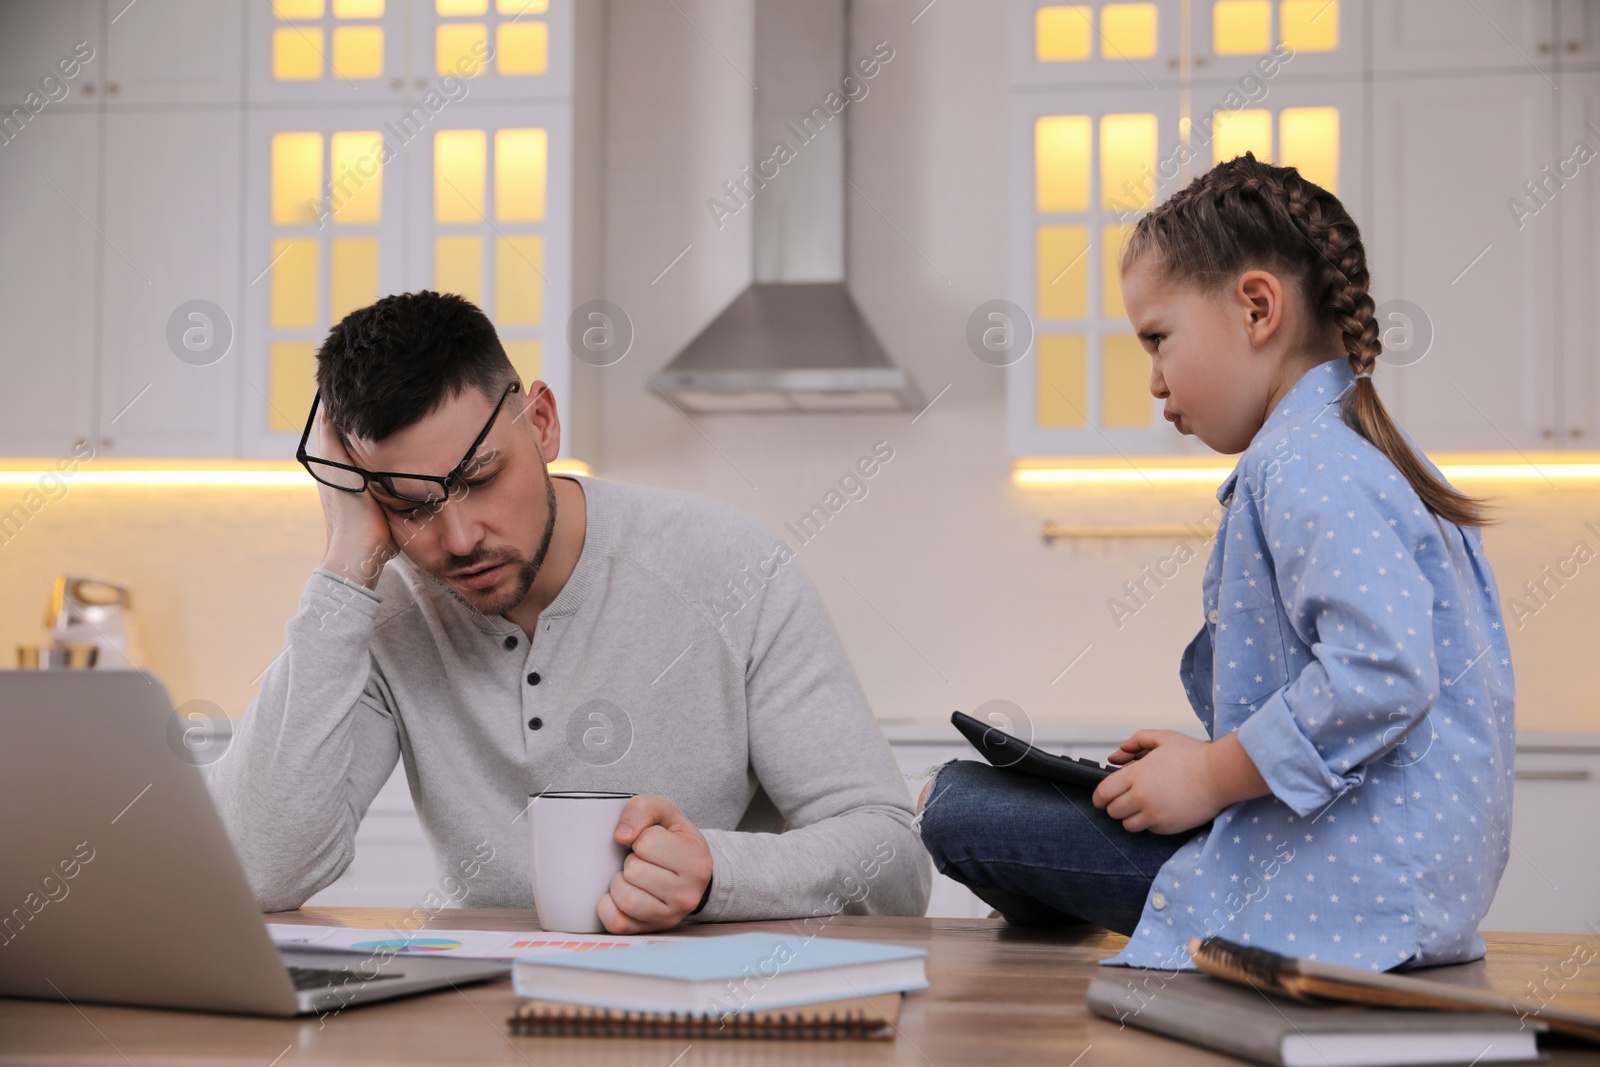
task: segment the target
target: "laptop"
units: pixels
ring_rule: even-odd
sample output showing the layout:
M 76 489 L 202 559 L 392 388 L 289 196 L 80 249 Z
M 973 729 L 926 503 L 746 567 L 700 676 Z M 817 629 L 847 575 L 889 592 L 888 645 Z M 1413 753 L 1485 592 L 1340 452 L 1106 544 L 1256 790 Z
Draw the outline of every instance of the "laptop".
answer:
M 279 949 L 273 941 L 199 769 L 183 757 L 182 730 L 163 685 L 151 675 L 134 671 L 0 671 L 0 996 L 285 1016 L 329 1013 L 351 1005 L 507 977 L 509 965 L 490 961 Z

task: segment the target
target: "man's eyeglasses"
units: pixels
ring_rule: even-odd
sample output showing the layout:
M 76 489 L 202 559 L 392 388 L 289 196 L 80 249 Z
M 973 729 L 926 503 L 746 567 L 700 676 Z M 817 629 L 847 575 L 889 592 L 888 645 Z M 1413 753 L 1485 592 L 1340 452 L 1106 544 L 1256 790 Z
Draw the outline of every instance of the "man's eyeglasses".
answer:
M 466 475 L 479 448 L 483 444 L 508 396 L 521 390 L 519 382 L 513 380 L 506 388 L 490 417 L 460 462 L 448 474 L 441 476 L 369 471 L 359 467 L 309 455 L 306 448 L 320 402 L 320 389 L 316 395 L 295 456 L 317 482 L 339 490 L 356 493 L 365 492 L 371 483 L 376 482 L 387 495 L 409 503 L 438 504 L 447 498 L 453 486 Z

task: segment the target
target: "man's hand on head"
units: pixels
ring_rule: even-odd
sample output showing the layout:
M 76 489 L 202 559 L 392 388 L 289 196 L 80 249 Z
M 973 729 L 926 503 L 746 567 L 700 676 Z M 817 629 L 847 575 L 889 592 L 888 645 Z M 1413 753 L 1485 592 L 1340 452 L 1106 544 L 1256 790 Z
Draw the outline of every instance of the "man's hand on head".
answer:
M 322 566 L 370 589 L 375 589 L 384 563 L 397 553 L 388 519 L 370 491 L 359 493 L 348 492 L 318 483 L 318 488 L 327 530 L 327 547 Z M 316 456 L 335 462 L 354 465 L 346 449 L 323 412 L 319 411 L 313 427 L 311 452 Z
M 598 905 L 598 915 L 607 930 L 615 934 L 633 934 L 670 929 L 699 908 L 711 884 L 714 862 L 706 839 L 669 797 L 643 794 L 630 799 L 616 827 L 615 840 L 633 849 Z

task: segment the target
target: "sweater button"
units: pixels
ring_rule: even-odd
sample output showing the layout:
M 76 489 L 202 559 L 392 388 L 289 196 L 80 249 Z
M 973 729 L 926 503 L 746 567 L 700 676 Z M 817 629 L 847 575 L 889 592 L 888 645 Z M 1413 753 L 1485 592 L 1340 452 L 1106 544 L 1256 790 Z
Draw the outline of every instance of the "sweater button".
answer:
M 516 648 L 518 644 L 518 638 L 514 635 L 507 635 L 504 640 L 504 649 L 511 650 Z
M 1207 617 L 1209 622 L 1214 625 L 1218 623 L 1219 619 L 1219 613 L 1217 609 L 1211 609 L 1208 613 Z
M 539 717 L 534 717 L 527 721 L 530 730 L 538 730 L 542 728 L 542 719 Z
M 527 681 L 529 685 L 538 685 L 541 681 L 541 675 L 536 671 L 527 675 Z
M 1159 911 L 1164 909 L 1166 905 L 1166 899 L 1162 893 L 1158 891 L 1151 896 L 1151 904 L 1154 909 Z

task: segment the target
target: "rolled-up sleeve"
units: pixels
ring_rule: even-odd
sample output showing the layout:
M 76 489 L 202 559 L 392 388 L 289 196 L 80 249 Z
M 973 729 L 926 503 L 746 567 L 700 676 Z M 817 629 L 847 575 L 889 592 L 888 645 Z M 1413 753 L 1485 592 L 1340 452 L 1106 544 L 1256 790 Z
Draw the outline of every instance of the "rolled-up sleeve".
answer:
M 1290 624 L 1312 652 L 1312 660 L 1263 703 L 1238 729 L 1239 739 L 1275 796 L 1303 816 L 1317 811 L 1363 780 L 1365 765 L 1406 743 L 1414 728 L 1430 729 L 1424 722 L 1441 686 L 1432 625 L 1434 588 L 1416 561 L 1414 547 L 1402 541 L 1384 485 L 1391 470 L 1363 470 L 1374 461 L 1343 456 L 1314 459 L 1303 449 L 1261 493 L 1258 501 L 1283 609 Z

